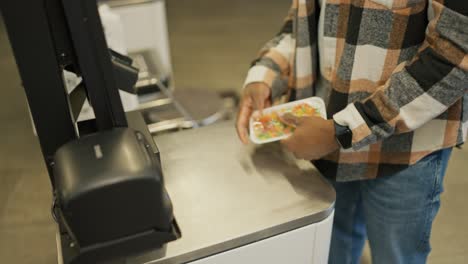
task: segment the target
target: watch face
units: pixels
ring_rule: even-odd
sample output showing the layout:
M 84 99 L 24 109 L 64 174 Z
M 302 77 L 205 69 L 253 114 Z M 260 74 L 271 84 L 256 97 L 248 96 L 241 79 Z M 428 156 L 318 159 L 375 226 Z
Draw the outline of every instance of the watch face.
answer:
M 335 121 L 335 129 L 336 137 L 342 148 L 347 149 L 351 148 L 352 144 L 352 132 L 348 127 L 339 125 Z
M 345 133 L 340 136 L 339 135 L 339 140 L 341 144 L 344 149 L 348 149 L 352 147 L 352 135 L 351 130 L 347 129 L 347 131 L 345 131 Z

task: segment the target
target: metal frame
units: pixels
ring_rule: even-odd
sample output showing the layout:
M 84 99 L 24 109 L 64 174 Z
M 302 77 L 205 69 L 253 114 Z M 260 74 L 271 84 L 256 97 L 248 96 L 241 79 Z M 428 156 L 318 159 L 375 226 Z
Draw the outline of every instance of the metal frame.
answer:
M 55 187 L 53 176 L 53 157 L 57 149 L 66 143 L 78 138 L 80 133 L 76 124 L 76 119 L 86 96 L 92 106 L 96 117 L 95 121 L 97 130 L 101 131 L 115 127 L 124 127 L 128 125 L 118 91 L 114 70 L 97 9 L 97 4 L 95 0 L 40 0 L 36 1 L 20 0 L 13 1 L 0 1 L 0 6 L 26 94 L 43 155 L 46 163 L 52 185 Z M 71 94 L 67 93 L 63 78 L 63 69 L 70 70 L 83 77 L 83 83 L 76 88 Z
M 78 137 L 63 80 L 61 65 L 72 58 L 68 49 L 72 44 L 65 41 L 60 43 L 56 42 L 51 29 L 51 25 L 57 26 L 58 18 L 50 15 L 60 13 L 60 9 L 46 9 L 52 6 L 59 7 L 51 3 L 59 0 L 41 1 L 15 0 L 14 1 L 0 1 L 0 6 L 11 44 L 22 80 L 40 144 L 50 177 L 53 185 L 52 169 L 53 165 L 53 156 L 58 148 L 64 144 Z
M 63 0 L 64 11 L 77 57 L 77 61 L 83 80 L 88 92 L 88 96 L 96 117 L 97 126 L 99 130 L 109 129 L 115 127 L 122 127 L 127 126 L 127 123 L 119 95 L 109 52 L 103 31 L 103 27 L 98 13 L 96 0 Z

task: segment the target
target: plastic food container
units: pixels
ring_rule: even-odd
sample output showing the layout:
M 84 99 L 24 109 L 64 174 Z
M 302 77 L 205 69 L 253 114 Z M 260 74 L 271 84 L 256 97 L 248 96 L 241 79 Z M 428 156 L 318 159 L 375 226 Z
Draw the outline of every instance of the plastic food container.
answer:
M 251 141 L 257 144 L 262 144 L 277 141 L 286 138 L 292 134 L 294 130 L 294 128 L 283 123 L 279 120 L 279 116 L 289 113 L 299 117 L 306 116 L 318 116 L 326 119 L 326 110 L 324 101 L 318 97 L 311 97 L 308 98 L 288 103 L 279 105 L 264 109 L 262 115 L 260 115 L 259 111 L 255 111 L 250 118 L 250 137 Z

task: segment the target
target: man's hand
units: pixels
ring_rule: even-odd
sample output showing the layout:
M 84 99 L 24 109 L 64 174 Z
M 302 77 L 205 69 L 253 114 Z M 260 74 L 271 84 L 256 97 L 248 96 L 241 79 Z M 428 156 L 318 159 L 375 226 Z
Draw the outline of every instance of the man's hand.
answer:
M 308 160 L 317 160 L 339 149 L 339 146 L 335 138 L 335 129 L 333 120 L 325 120 L 319 117 L 296 117 L 290 114 L 286 114 L 281 118 L 284 123 L 296 127 L 295 132 L 288 138 L 282 141 L 282 143 L 286 149 L 294 154 L 296 158 Z
M 270 97 L 271 91 L 269 87 L 264 83 L 257 82 L 259 83 L 252 83 L 245 87 L 242 97 L 237 117 L 236 126 L 237 132 L 240 139 L 245 145 L 249 143 L 248 134 L 249 120 L 254 110 L 258 109 L 261 112 L 263 108 L 271 106 L 271 102 Z

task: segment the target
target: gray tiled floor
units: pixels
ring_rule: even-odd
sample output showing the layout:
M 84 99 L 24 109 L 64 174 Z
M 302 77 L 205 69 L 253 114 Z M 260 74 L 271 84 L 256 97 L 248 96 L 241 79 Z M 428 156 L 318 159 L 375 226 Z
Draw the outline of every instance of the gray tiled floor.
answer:
M 51 196 L 48 178 L 41 157 L 38 144 L 32 132 L 28 114 L 25 104 L 25 98 L 6 37 L 3 26 L 0 26 L 0 78 L 1 82 L 0 111 L 1 132 L 0 137 L 0 263 L 55 263 L 54 227 L 49 213 Z M 279 26 L 289 4 L 289 0 L 238 0 L 234 1 L 222 0 L 208 0 L 186 1 L 169 1 L 168 9 L 172 52 L 177 88 L 204 87 L 208 89 L 218 89 L 237 88 L 241 86 L 246 70 L 261 44 L 273 35 Z M 453 156 L 445 183 L 446 191 L 443 196 L 443 206 L 436 220 L 432 238 L 433 252 L 430 258 L 430 263 L 442 264 L 447 263 L 468 263 L 468 210 L 466 204 L 468 197 L 467 150 L 456 150 Z M 363 259 L 363 263 L 370 263 L 368 252 Z

